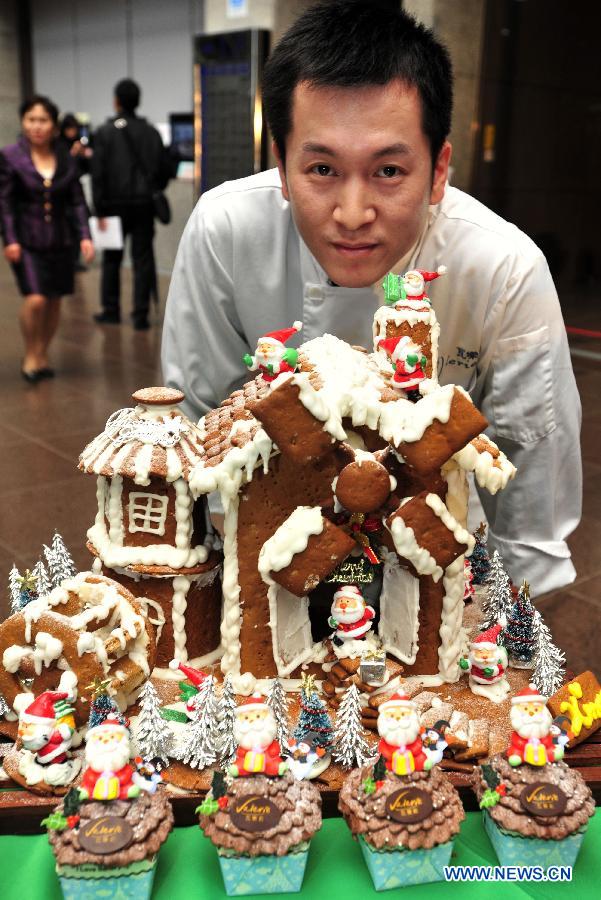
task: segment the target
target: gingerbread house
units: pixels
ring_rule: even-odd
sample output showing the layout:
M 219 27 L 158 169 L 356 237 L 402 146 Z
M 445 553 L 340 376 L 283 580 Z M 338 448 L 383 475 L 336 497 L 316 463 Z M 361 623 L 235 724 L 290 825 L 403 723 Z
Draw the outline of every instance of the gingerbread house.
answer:
M 202 432 L 176 408 L 184 398 L 181 392 L 164 388 L 148 388 L 133 394 L 135 407 L 118 411 L 110 417 L 103 432 L 90 443 L 80 455 L 79 469 L 96 476 L 98 509 L 94 525 L 88 531 L 88 548 L 96 558 L 94 568 L 122 583 L 136 596 L 143 598 L 147 615 L 157 629 L 157 666 L 165 669 L 173 658 L 202 665 L 220 658 L 221 589 L 219 576 L 221 560 L 209 522 L 205 497 L 194 497 L 190 487 L 190 476 L 195 467 L 202 464 L 206 455 Z
M 331 653 L 360 655 L 365 644 L 350 641 L 341 650 L 313 637 L 311 617 L 312 598 L 340 565 L 365 544 L 366 516 L 372 523 L 371 541 L 382 564 L 377 630 L 388 654 L 403 663 L 406 674 L 427 675 L 440 682 L 457 680 L 463 641 L 464 554 L 471 552 L 472 539 L 466 530 L 468 490 L 466 472 L 473 471 L 479 483 L 493 492 L 504 486 L 516 469 L 482 432 L 487 424 L 465 391 L 453 385 L 439 386 L 436 379 L 438 323 L 427 301 L 403 301 L 378 311 L 374 326 L 375 352 L 352 347 L 329 334 L 306 343 L 299 350 L 299 370 L 266 382 L 260 375 L 230 396 L 199 423 L 205 453 L 192 470 L 189 483 L 195 497 L 218 490 L 225 510 L 221 670 L 231 675 L 238 692 L 249 692 L 262 677 L 298 677 L 302 666 L 331 659 Z M 393 386 L 393 369 L 378 349 L 379 338 L 406 334 L 427 351 L 426 375 L 418 402 L 412 402 Z

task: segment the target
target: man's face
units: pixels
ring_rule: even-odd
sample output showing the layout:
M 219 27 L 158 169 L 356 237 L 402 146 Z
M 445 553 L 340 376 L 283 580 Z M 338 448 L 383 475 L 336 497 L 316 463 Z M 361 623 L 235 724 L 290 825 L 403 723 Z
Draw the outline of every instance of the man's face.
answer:
M 421 125 L 421 107 L 416 88 L 407 88 L 398 80 L 385 85 L 354 88 L 315 87 L 303 82 L 295 87 L 292 108 L 292 127 L 286 143 L 286 164 L 279 163 L 284 198 L 290 201 L 295 222 L 304 241 L 332 281 L 345 287 L 362 287 L 374 284 L 388 272 L 414 244 L 425 224 L 429 204 L 439 203 L 443 196 L 451 148 L 445 144 L 436 163 L 433 177 L 430 147 Z

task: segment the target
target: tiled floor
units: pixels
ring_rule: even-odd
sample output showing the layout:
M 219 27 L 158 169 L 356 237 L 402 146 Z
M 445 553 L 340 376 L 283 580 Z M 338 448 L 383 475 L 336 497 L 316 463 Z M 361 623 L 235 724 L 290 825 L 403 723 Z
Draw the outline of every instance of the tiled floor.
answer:
M 34 565 L 44 543 L 49 543 L 55 528 L 61 532 L 79 567 L 88 567 L 90 558 L 85 548 L 85 531 L 93 522 L 96 507 L 94 479 L 77 472 L 76 459 L 87 442 L 103 429 L 106 419 L 115 409 L 130 405 L 130 394 L 138 388 L 160 382 L 159 366 L 160 326 L 156 322 L 150 332 L 134 332 L 130 325 L 98 327 L 90 317 L 97 307 L 98 270 L 79 275 L 77 296 L 63 303 L 63 320 L 51 354 L 59 376 L 30 388 L 20 377 L 21 340 L 16 316 L 20 301 L 7 264 L 0 262 L 0 559 L 0 616 L 7 613 L 6 578 L 13 560 L 20 569 Z M 583 401 L 584 517 L 570 542 L 579 577 L 573 585 L 537 601 L 557 641 L 567 653 L 570 668 L 576 672 L 591 667 L 599 669 L 596 639 L 601 630 L 601 387 L 601 340 L 575 336 L 570 342 L 575 352 L 573 361 Z M 582 328 L 601 329 L 600 290 L 580 290 L 563 302 L 567 324 Z M 129 273 L 123 277 L 125 298 L 129 297 Z M 166 296 L 167 282 L 163 280 L 160 291 Z M 127 300 L 124 304 L 124 320 L 129 312 Z

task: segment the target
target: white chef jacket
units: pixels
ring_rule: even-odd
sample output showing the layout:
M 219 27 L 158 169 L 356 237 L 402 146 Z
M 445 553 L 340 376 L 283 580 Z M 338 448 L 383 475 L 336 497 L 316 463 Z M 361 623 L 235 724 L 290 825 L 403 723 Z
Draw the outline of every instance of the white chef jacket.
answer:
M 519 469 L 516 478 L 494 498 L 486 490 L 478 491 L 489 523 L 489 549 L 498 549 L 514 582 L 529 580 L 533 596 L 566 585 L 576 578 L 566 539 L 580 521 L 582 484 L 579 438 L 581 410 L 558 298 L 543 254 L 524 233 L 460 190 L 447 186 L 442 203 L 430 208 L 428 224 L 414 248 L 394 270 L 448 268 L 448 273 L 428 288 L 440 325 L 438 380 L 463 386 L 491 424 L 487 432 Z M 383 300 L 381 288 L 334 287 L 299 235 L 276 169 L 218 186 L 201 197 L 183 233 L 173 271 L 164 320 L 162 359 L 165 384 L 182 390 L 186 396 L 184 410 L 195 421 L 249 379 L 241 357 L 254 352 L 259 336 L 302 320 L 303 332 L 288 342 L 292 346 L 329 332 L 348 342 L 372 348 L 372 316 Z

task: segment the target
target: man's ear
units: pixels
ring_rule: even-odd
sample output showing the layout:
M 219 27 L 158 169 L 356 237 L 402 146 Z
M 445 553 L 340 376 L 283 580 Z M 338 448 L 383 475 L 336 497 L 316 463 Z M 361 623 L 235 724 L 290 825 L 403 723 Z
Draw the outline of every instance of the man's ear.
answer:
M 432 186 L 430 198 L 430 205 L 435 205 L 442 201 L 448 176 L 448 172 L 452 151 L 452 145 L 446 140 L 441 149 L 434 167 Z
M 285 169 L 285 166 L 280 154 L 279 150 L 275 141 L 272 141 L 272 151 L 276 161 L 281 180 L 282 189 L 282 193 L 285 200 L 290 201 Z

